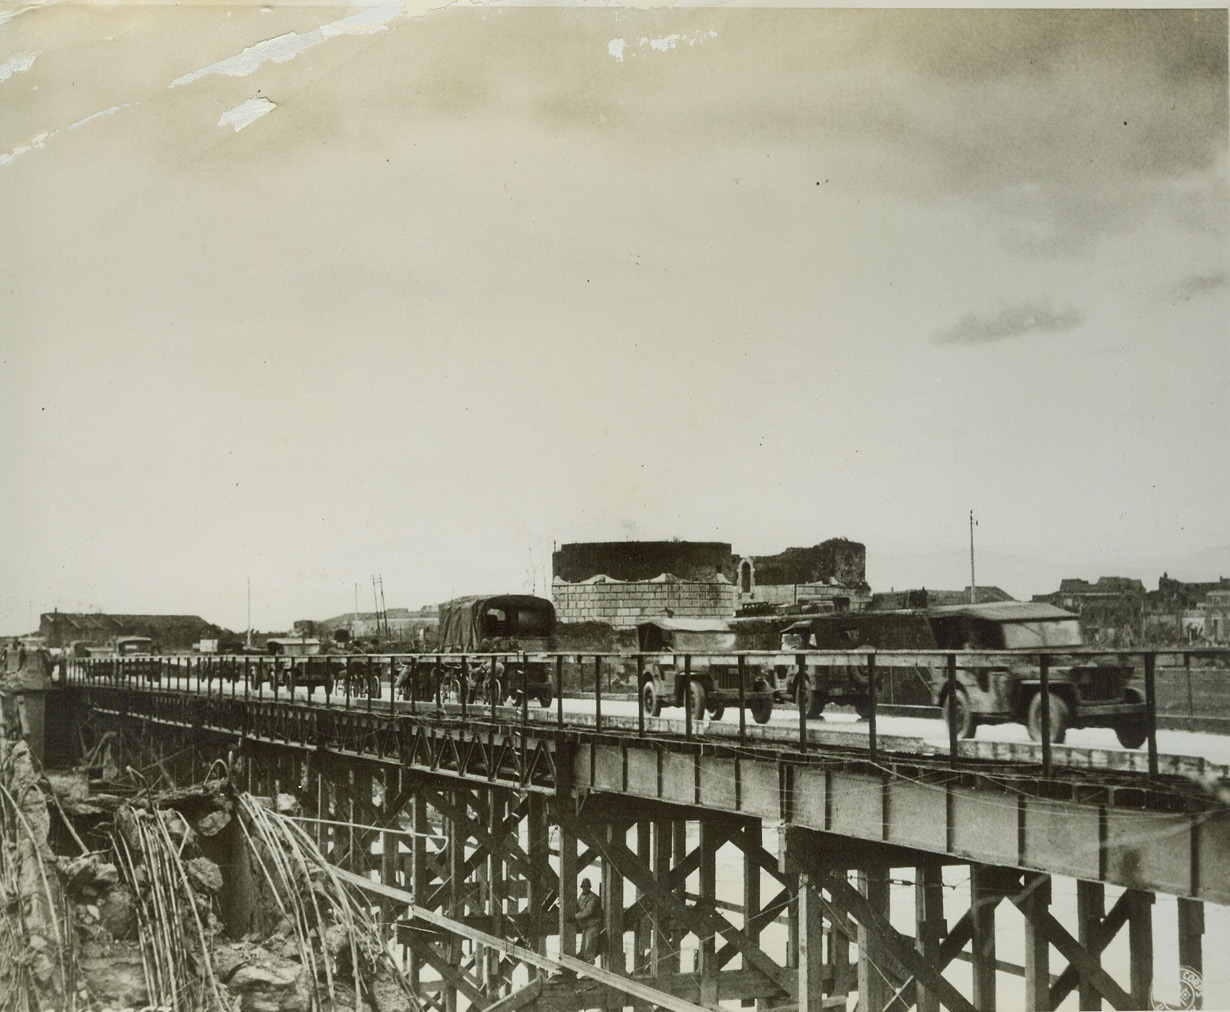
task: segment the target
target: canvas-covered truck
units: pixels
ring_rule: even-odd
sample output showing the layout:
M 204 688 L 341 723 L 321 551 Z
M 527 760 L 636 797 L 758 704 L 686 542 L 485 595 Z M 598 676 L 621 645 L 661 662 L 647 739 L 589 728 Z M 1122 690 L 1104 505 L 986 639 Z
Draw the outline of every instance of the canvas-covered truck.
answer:
M 739 664 L 736 633 L 727 622 L 717 619 L 659 618 L 637 624 L 638 649 L 645 659 L 639 692 L 641 709 L 648 716 L 658 716 L 664 707 L 688 705 L 693 719 L 702 719 L 707 712 L 714 719 L 719 719 L 727 707 L 740 705 L 740 676 L 747 680 L 742 696 L 754 720 L 763 724 L 771 718 L 774 696 L 773 686 L 756 663 Z M 684 658 L 691 655 L 690 667 Z
M 1125 748 L 1139 748 L 1147 739 L 1148 721 L 1143 689 L 1136 681 L 1134 669 L 1112 656 L 1059 656 L 1048 657 L 1050 740 L 1062 743 L 1069 728 L 1110 727 Z M 961 736 L 973 738 L 979 724 L 1023 723 L 1034 740 L 1042 738 L 1041 680 L 1037 655 L 1018 661 L 1008 653 L 976 661 L 958 658 L 955 694 L 950 692 L 944 667 L 932 668 L 932 695 L 947 719 L 954 721 Z M 936 646 L 939 650 L 1029 652 L 1082 648 L 1083 643 L 1077 615 L 1045 603 L 1005 602 L 930 608 L 926 615 Z
M 523 690 L 544 707 L 550 706 L 554 695 L 552 666 L 548 658 L 532 656 L 553 650 L 555 645 L 556 615 L 552 601 L 531 595 L 507 594 L 456 598 L 440 605 L 438 635 L 440 649 L 445 652 L 492 656 L 467 658 L 464 681 L 460 663 L 449 662 L 440 691 L 444 698 L 458 701 L 463 692 L 468 702 L 483 703 L 512 701 L 520 703 Z

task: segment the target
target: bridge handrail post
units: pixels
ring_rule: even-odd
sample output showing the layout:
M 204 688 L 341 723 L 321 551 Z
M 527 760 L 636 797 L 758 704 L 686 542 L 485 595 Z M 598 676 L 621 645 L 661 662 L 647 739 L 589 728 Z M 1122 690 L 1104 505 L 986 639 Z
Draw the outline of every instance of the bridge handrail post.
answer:
M 529 667 L 528 655 L 522 650 L 520 661 L 521 665 L 522 685 L 521 699 L 522 703 L 522 721 L 523 727 L 528 726 L 529 720 L 528 714 L 529 712 L 529 674 L 528 665 Z
M 747 703 L 746 692 L 746 681 L 747 671 L 746 658 L 745 654 L 739 654 L 737 675 L 738 679 L 739 705 L 739 723 L 738 740 L 741 747 L 745 744 L 746 734 L 746 707 Z
M 272 674 L 273 696 L 276 705 L 280 699 L 280 686 L 282 667 L 281 659 L 279 657 L 274 664 Z
M 684 674 L 682 690 L 682 699 L 685 712 L 685 738 L 691 739 L 693 731 L 693 718 L 691 705 L 691 678 L 692 654 L 685 654 L 684 663 Z
M 496 690 L 500 688 L 496 683 L 496 655 L 491 654 L 491 675 L 489 680 L 491 683 L 491 689 L 486 690 L 491 692 L 491 718 L 493 722 L 496 717 L 496 706 L 504 700 L 496 700 L 496 696 L 500 695 Z
M 877 674 L 875 654 L 868 654 L 867 662 L 868 676 L 868 715 L 869 749 L 870 760 L 874 763 L 878 760 L 877 715 L 878 703 L 876 681 Z
M 564 726 L 563 705 L 563 672 L 564 656 L 561 654 L 556 656 L 556 685 L 557 723 L 560 728 Z
M 1052 773 L 1051 728 L 1050 709 L 1049 656 L 1044 654 L 1039 656 L 1040 693 L 1041 697 L 1041 731 L 1043 776 L 1050 778 Z
M 461 659 L 460 697 L 462 718 L 466 719 L 468 715 L 468 699 L 470 691 L 468 655 L 463 655 Z
M 642 696 L 645 665 L 645 659 L 643 654 L 637 653 L 636 693 L 636 706 L 638 718 L 638 736 L 642 738 L 646 737 L 646 724 L 644 708 L 642 701 Z
M 602 690 L 601 682 L 602 666 L 602 662 L 601 655 L 597 654 L 594 656 L 595 668 L 595 731 L 600 731 L 601 727 L 601 712 Z
M 1157 716 L 1155 675 L 1156 651 L 1150 650 L 1144 654 L 1145 698 L 1147 715 L 1148 749 L 1148 765 L 1150 774 L 1155 776 L 1159 773 L 1157 734 Z
M 418 671 L 418 659 L 417 655 L 412 655 L 410 659 L 410 670 L 408 678 L 410 702 L 410 711 L 412 716 L 417 716 L 417 690 L 419 674 Z
M 958 742 L 956 701 L 957 697 L 956 662 L 956 657 L 955 653 L 948 653 L 946 660 L 946 672 L 948 711 L 949 716 L 947 721 L 950 753 L 950 767 L 955 768 L 958 762 Z
M 367 712 L 371 714 L 373 706 L 373 685 L 372 681 L 373 665 L 372 655 L 368 654 L 366 661 L 366 670 L 365 675 L 367 683 Z
M 805 654 L 796 654 L 796 661 L 798 672 L 796 679 L 796 701 L 798 709 L 799 729 L 799 746 L 801 754 L 807 752 L 807 713 L 811 703 L 810 694 L 816 690 L 811 685 L 807 670 L 807 659 Z
M 250 689 L 251 685 L 250 670 L 250 657 L 245 656 L 243 669 L 244 691 L 244 698 L 245 704 L 249 702 L 250 698 Z
M 388 663 L 390 683 L 390 705 L 389 709 L 391 718 L 396 716 L 396 662 L 394 656 L 390 655 Z
M 435 655 L 433 670 L 434 674 L 434 697 L 437 710 L 442 709 L 443 698 L 442 673 L 442 658 L 440 654 Z

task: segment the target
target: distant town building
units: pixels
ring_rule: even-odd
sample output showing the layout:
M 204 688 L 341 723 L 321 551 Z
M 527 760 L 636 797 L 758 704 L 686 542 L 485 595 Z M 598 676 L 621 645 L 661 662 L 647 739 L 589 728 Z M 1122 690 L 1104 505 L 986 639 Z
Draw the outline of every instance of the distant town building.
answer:
M 389 608 L 382 616 L 374 611 L 362 612 L 349 612 L 324 620 L 300 621 L 295 623 L 296 632 L 321 638 L 331 638 L 336 631 L 345 630 L 356 639 L 370 639 L 385 638 L 397 641 L 422 640 L 429 632 L 433 635 L 439 624 L 438 606 L 427 606 L 414 611 L 404 608 Z M 387 619 L 387 634 L 384 626 L 383 619 Z
M 898 591 L 879 592 L 872 594 L 868 609 L 878 611 L 921 608 L 972 603 L 969 586 L 959 590 L 939 590 L 923 588 Z M 1009 594 L 997 586 L 978 586 L 974 592 L 973 603 L 979 604 L 1005 602 L 1016 600 Z
M 1209 591 L 1202 606 L 1203 618 L 1203 633 L 1206 640 L 1215 644 L 1222 644 L 1230 642 L 1230 586 Z
M 1101 577 L 1094 583 L 1078 578 L 1062 578 L 1059 590 L 1049 594 L 1032 596 L 1033 601 L 1053 604 L 1078 615 L 1085 643 L 1128 647 L 1140 645 L 1144 640 L 1144 621 L 1146 592 L 1143 582 L 1137 579 L 1122 577 Z

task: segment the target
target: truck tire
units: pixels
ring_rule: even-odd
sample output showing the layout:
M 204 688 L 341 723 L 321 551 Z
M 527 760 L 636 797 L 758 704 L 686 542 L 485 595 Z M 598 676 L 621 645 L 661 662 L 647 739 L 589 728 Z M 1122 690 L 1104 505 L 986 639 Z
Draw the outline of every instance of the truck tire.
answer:
M 1050 739 L 1052 743 L 1061 744 L 1065 739 L 1070 716 L 1068 705 L 1064 699 L 1052 691 L 1049 696 L 1050 708 Z M 1027 730 L 1033 740 L 1038 741 L 1042 740 L 1042 696 L 1040 692 L 1032 697 L 1029 707 L 1027 723 Z
M 725 710 L 725 705 L 722 703 L 717 703 L 709 706 L 709 712 L 711 720 L 720 720 L 724 714 Z
M 748 705 L 754 721 L 759 724 L 764 724 L 768 722 L 772 714 L 773 702 L 772 694 L 767 683 L 764 679 L 758 679 L 753 683 L 752 690 L 756 693 L 763 693 L 763 697 L 758 697 Z
M 965 689 L 958 687 L 953 694 L 945 696 L 942 706 L 942 712 L 946 727 L 955 719 L 958 737 L 967 739 L 975 737 L 977 724 L 969 704 L 968 695 Z
M 686 704 L 689 708 L 693 722 L 704 720 L 707 705 L 707 698 L 708 694 L 705 685 L 696 679 L 692 679 L 688 686 L 687 699 Z
M 804 677 L 797 680 L 795 693 L 796 709 L 804 719 L 816 719 L 822 715 L 827 702 L 826 696 L 816 691 L 810 678 Z
M 1120 718 L 1114 728 L 1116 736 L 1122 747 L 1130 749 L 1140 748 L 1148 738 L 1148 714 L 1138 714 Z M 1124 691 L 1125 702 L 1141 704 L 1145 701 L 1137 690 L 1129 688 Z
M 641 709 L 646 716 L 656 717 L 660 716 L 663 706 L 662 701 L 656 690 L 652 680 L 646 680 L 642 686 L 640 697 Z
M 550 707 L 553 701 L 553 688 L 547 687 L 538 691 L 536 698 L 540 705 L 545 709 Z

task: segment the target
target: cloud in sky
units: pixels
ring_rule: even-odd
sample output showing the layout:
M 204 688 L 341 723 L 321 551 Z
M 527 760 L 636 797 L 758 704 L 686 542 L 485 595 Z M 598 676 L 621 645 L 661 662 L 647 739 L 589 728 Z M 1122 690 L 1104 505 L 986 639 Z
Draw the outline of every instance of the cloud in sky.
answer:
M 1055 333 L 1074 329 L 1084 322 L 1086 315 L 1073 307 L 1057 311 L 1048 305 L 1024 303 L 1005 307 L 990 313 L 971 312 L 964 315 L 950 327 L 932 334 L 935 344 L 986 344 L 1041 333 Z
M 1170 296 L 1173 301 L 1181 301 L 1190 299 L 1230 288 L 1230 272 L 1224 271 L 1215 273 L 1192 276 L 1183 279 L 1171 289 Z

